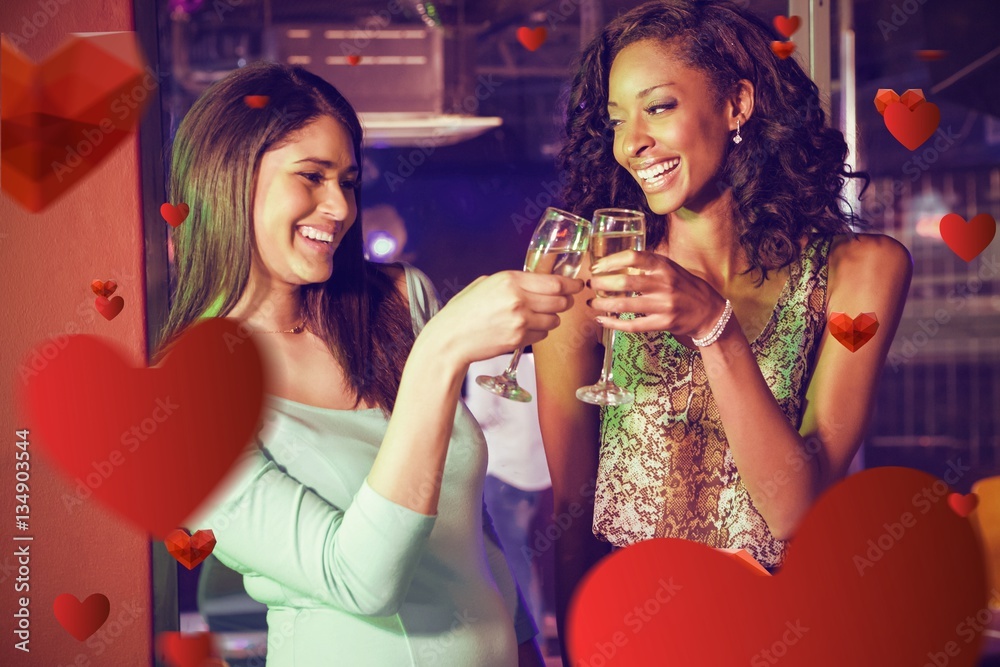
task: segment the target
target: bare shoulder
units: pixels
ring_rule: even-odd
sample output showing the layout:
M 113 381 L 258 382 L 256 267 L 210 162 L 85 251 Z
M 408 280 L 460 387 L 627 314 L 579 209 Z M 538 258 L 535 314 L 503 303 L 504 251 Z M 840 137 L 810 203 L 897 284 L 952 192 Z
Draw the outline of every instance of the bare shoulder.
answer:
M 912 267 L 912 258 L 907 248 L 901 243 L 892 237 L 882 234 L 842 234 L 834 237 L 831 246 L 829 260 L 832 265 L 873 265 L 888 269 L 901 269 L 907 266 Z
M 392 280 L 401 295 L 405 302 L 409 297 L 406 281 L 406 271 L 402 264 L 397 263 L 376 264 L 378 269 Z

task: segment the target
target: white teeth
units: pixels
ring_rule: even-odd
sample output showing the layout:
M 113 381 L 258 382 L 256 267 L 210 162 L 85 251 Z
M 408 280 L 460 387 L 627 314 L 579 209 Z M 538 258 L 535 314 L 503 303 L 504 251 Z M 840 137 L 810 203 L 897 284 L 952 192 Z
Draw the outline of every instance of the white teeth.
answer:
M 644 180 L 651 180 L 661 174 L 673 169 L 679 164 L 680 160 L 678 157 L 670 160 L 656 164 L 646 169 L 640 169 L 636 170 L 637 175 Z
M 330 243 L 334 239 L 333 235 L 310 227 L 299 227 L 297 231 L 305 237 L 314 240 Z

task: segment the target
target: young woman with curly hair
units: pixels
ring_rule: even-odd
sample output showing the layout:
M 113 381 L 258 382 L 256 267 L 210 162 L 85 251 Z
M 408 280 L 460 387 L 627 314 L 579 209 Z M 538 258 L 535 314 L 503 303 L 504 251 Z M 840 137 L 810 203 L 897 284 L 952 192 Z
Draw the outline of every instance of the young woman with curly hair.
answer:
M 470 363 L 543 338 L 583 284 L 564 277 L 509 271 L 478 279 L 440 309 L 427 277 L 411 266 L 373 264 L 364 259 L 360 204 L 362 128 L 354 109 L 331 84 L 301 68 L 254 62 L 213 85 L 192 107 L 176 133 L 171 174 L 171 200 L 190 204 L 190 217 L 173 232 L 178 283 L 156 358 L 159 362 L 182 333 L 203 317 L 233 317 L 261 349 L 271 377 L 261 431 L 221 491 L 186 522 L 190 529 L 214 529 L 218 559 L 243 575 L 248 594 L 268 606 L 268 667 L 463 665 L 541 667 L 532 621 L 519 595 L 482 502 L 487 446 L 477 423 L 458 398 Z M 251 108 L 244 100 L 249 95 L 268 96 L 266 108 Z
M 841 191 L 847 179 L 864 177 L 845 166 L 847 147 L 841 132 L 827 126 L 818 91 L 794 59 L 778 59 L 769 46 L 777 37 L 763 22 L 730 2 L 674 0 L 647 3 L 613 20 L 585 50 L 570 93 L 566 122 L 567 140 L 559 160 L 568 182 L 564 198 L 578 215 L 589 216 L 599 207 L 625 207 L 647 213 L 647 251 L 617 253 L 580 272 L 590 285 L 549 338 L 536 346 L 541 420 L 558 513 L 580 516 L 556 542 L 561 612 L 578 578 L 611 546 L 622 547 L 653 537 L 684 538 L 722 549 L 747 549 L 765 568 L 778 569 L 797 526 L 818 496 L 846 473 L 867 429 L 879 376 L 902 311 L 913 267 L 907 249 L 891 238 L 875 234 L 854 235 Z M 601 368 L 600 326 L 616 331 L 614 379 L 636 394 L 634 404 L 597 409 L 574 399 L 574 389 L 593 382 Z M 827 320 L 834 313 L 876 313 L 881 328 L 869 343 L 853 353 L 826 333 Z M 623 296 L 597 297 L 597 289 Z

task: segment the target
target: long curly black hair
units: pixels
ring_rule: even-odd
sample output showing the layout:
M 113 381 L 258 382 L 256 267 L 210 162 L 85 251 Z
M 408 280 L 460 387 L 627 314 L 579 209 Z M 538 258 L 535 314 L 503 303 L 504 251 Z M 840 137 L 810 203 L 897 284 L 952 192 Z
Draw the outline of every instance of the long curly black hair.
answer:
M 841 132 L 827 126 L 817 87 L 792 57 L 782 60 L 771 50 L 771 42 L 780 38 L 767 24 L 728 0 L 656 0 L 626 12 L 608 24 L 583 52 L 566 102 L 566 140 L 558 158 L 564 181 L 563 202 L 570 202 L 576 213 L 589 218 L 597 207 L 627 207 L 647 213 L 647 248 L 656 248 L 666 233 L 667 218 L 651 212 L 641 188 L 613 157 L 613 138 L 607 114 L 609 71 L 616 55 L 629 44 L 651 39 L 667 43 L 686 65 L 704 72 L 719 104 L 736 91 L 739 80 L 749 80 L 755 88 L 754 114 L 741 130 L 742 143 L 729 143 L 718 183 L 720 192 L 730 188 L 740 226 L 740 241 L 752 270 L 759 270 L 758 282 L 799 257 L 799 240 L 806 232 L 826 236 L 852 232 L 852 226 L 864 225 L 841 193 L 847 178 L 863 178 L 862 194 L 870 181 L 866 173 L 852 171 L 845 163 L 848 147 Z

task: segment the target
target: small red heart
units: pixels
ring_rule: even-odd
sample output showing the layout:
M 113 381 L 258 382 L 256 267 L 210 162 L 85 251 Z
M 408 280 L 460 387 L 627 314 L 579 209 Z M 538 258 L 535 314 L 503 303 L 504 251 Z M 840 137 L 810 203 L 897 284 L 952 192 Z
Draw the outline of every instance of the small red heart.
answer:
M 794 16 L 787 18 L 782 15 L 774 16 L 773 24 L 778 32 L 786 38 L 789 38 L 799 29 L 801 21 L 799 16 Z
M 908 109 L 913 110 L 918 106 L 926 102 L 922 89 L 908 89 L 900 96 L 898 101 L 906 105 Z
M 246 105 L 251 108 L 256 109 L 264 108 L 269 103 L 269 96 L 263 95 L 248 95 L 243 98 Z
M 970 262 L 989 246 L 995 236 L 997 225 L 995 220 L 988 213 L 980 213 L 967 222 L 959 214 L 949 213 L 941 219 L 939 228 L 942 239 L 954 253 L 966 262 Z
M 79 641 L 83 641 L 95 633 L 106 621 L 110 612 L 110 601 L 105 595 L 97 593 L 91 595 L 81 602 L 73 594 L 65 593 L 58 596 L 53 604 L 53 611 L 56 618 L 62 627 Z
M 517 29 L 517 39 L 524 47 L 530 51 L 535 51 L 547 40 L 547 31 L 545 27 L 530 28 L 523 26 Z
M 258 430 L 263 403 L 265 380 L 262 358 L 253 336 L 247 336 L 234 320 L 209 317 L 190 327 L 173 345 L 170 352 L 157 368 L 133 367 L 128 360 L 131 356 L 103 337 L 91 335 L 69 335 L 60 343 L 61 353 L 50 360 L 45 372 L 27 377 L 19 408 L 37 443 L 73 485 L 97 475 L 103 479 L 90 495 L 160 540 L 181 525 L 219 483 Z
M 351 66 L 357 65 L 361 60 L 361 56 L 357 55 L 350 55 L 345 58 Z
M 853 319 L 844 313 L 832 313 L 828 323 L 829 329 L 834 338 L 852 352 L 855 352 L 873 338 L 879 327 L 876 314 L 872 313 L 862 313 Z
M 926 101 L 911 109 L 905 103 L 901 101 L 888 104 L 883 115 L 886 127 L 894 137 L 905 147 L 912 151 L 916 149 L 931 137 L 937 129 L 940 122 L 940 111 L 937 105 Z
M 175 206 L 169 203 L 163 203 L 160 209 L 161 215 L 171 226 L 175 228 L 182 224 L 189 214 L 189 207 L 185 202 Z
M 191 536 L 184 529 L 177 529 L 168 535 L 164 542 L 169 553 L 180 563 L 190 570 L 205 560 L 213 552 L 216 542 L 213 530 L 199 530 Z
M 790 41 L 786 42 L 776 41 L 772 41 L 771 48 L 775 55 L 781 59 L 786 59 L 794 52 L 796 45 Z
M 963 495 L 959 493 L 953 493 L 948 496 L 948 503 L 951 509 L 958 515 L 964 518 L 968 516 L 978 505 L 978 496 L 974 493 Z
M 124 299 L 120 296 L 116 296 L 109 299 L 99 295 L 95 300 L 95 308 L 109 321 L 115 318 L 122 310 L 124 306 Z
M 115 281 L 111 280 L 104 282 L 98 280 L 94 280 L 91 285 L 93 291 L 96 295 L 104 297 L 109 297 L 114 293 L 117 288 L 117 285 Z
M 211 633 L 203 632 L 184 634 L 177 632 L 161 632 L 156 639 L 161 656 L 174 667 L 203 667 L 211 656 L 213 647 Z

